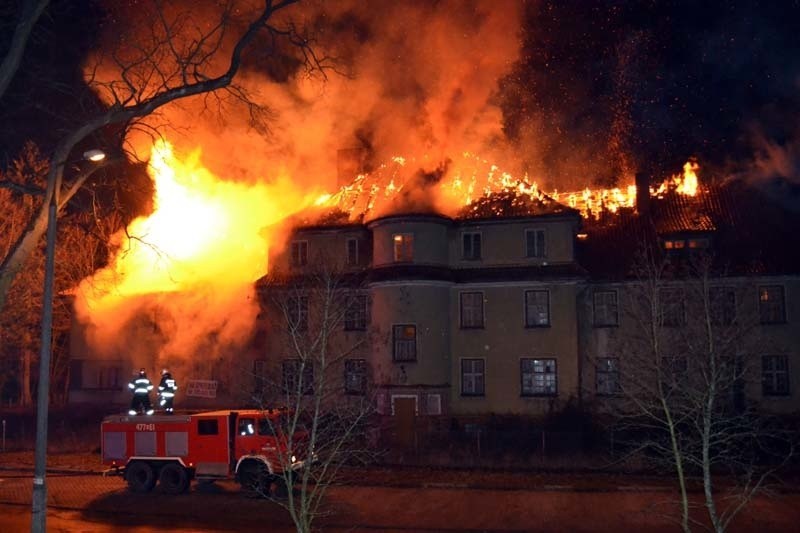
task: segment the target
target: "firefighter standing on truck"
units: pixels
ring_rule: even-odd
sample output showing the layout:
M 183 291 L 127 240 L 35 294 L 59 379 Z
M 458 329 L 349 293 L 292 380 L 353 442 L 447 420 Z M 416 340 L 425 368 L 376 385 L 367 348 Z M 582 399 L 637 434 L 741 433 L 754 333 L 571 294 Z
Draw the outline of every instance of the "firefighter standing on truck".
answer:
M 175 393 L 178 387 L 176 381 L 172 376 L 168 369 L 162 369 L 162 377 L 158 389 L 158 394 L 160 399 L 159 404 L 167 414 L 173 414 L 173 404 Z
M 133 396 L 129 412 L 130 415 L 138 415 L 141 409 L 147 415 L 151 415 L 155 412 L 151 405 L 149 393 L 153 389 L 153 385 L 147 377 L 145 369 L 141 368 L 137 376 L 129 382 L 128 387 L 132 391 Z

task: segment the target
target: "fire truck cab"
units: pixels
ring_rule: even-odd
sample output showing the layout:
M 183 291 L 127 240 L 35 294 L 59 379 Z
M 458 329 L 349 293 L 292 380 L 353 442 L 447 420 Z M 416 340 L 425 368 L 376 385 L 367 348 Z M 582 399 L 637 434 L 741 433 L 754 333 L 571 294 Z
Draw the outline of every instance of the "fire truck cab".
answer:
M 287 413 L 286 409 L 249 410 L 223 410 L 184 415 L 159 415 L 146 417 L 122 415 L 113 415 L 105 418 L 101 426 L 102 463 L 123 474 L 131 491 L 142 493 L 151 491 L 157 482 L 164 493 L 177 494 L 187 490 L 192 479 L 208 482 L 235 477 L 246 488 L 261 490 L 283 474 L 287 468 L 294 472 L 304 465 L 289 449 L 289 440 L 281 431 L 281 417 Z M 296 449 L 304 437 L 296 432 L 292 444 Z

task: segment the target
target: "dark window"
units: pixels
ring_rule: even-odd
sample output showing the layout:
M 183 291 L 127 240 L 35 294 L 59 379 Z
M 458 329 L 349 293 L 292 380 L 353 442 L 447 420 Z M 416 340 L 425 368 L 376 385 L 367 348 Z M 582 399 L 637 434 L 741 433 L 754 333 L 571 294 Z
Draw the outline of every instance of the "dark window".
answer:
M 366 359 L 345 359 L 345 392 L 349 394 L 365 395 L 366 391 L 366 382 L 367 378 L 366 371 Z
M 345 330 L 350 331 L 361 331 L 366 330 L 367 320 L 367 295 L 355 295 L 347 299 L 347 308 L 345 309 L 344 326 Z
M 472 232 L 470 233 L 463 233 L 462 238 L 462 258 L 465 260 L 480 260 L 482 256 L 481 243 L 481 234 Z
M 594 326 L 602 327 L 605 326 L 617 326 L 619 318 L 618 314 L 617 291 L 596 291 L 593 296 L 594 322 Z
M 713 287 L 709 289 L 709 309 L 711 322 L 716 325 L 729 325 L 733 324 L 736 318 L 736 299 L 734 289 L 729 287 Z
M 482 359 L 461 359 L 461 392 L 462 396 L 485 396 L 485 361 Z
M 525 293 L 525 323 L 526 327 L 546 327 L 550 325 L 549 306 L 549 292 L 546 290 L 527 290 Z
M 83 370 L 83 360 L 75 359 L 71 359 L 70 362 L 69 385 L 70 390 L 79 390 L 83 388 L 82 374 Z
M 476 328 L 484 328 L 484 311 L 483 306 L 484 302 L 483 293 L 479 292 L 465 292 L 460 294 L 460 320 L 461 328 L 465 329 Z
M 521 394 L 524 396 L 552 396 L 557 394 L 557 366 L 556 359 L 551 358 L 543 359 L 526 359 L 520 360 L 521 384 Z
M 283 386 L 284 394 L 291 395 L 300 392 L 305 395 L 313 394 L 314 390 L 314 382 L 313 365 L 309 362 L 304 362 L 299 359 L 287 359 L 282 362 L 282 368 Z
M 219 430 L 218 429 L 218 419 L 198 419 L 198 435 L 217 435 Z
M 544 258 L 546 255 L 545 231 L 541 229 L 531 229 L 525 230 L 526 246 L 526 257 L 531 258 Z
M 784 355 L 771 355 L 769 356 L 762 356 L 762 394 L 765 396 L 785 396 L 790 394 L 788 363 L 788 357 Z
M 291 244 L 291 265 L 296 267 L 308 265 L 308 241 L 293 241 Z
M 291 331 L 308 331 L 308 296 L 290 296 L 287 302 L 288 325 Z
M 786 320 L 785 310 L 784 289 L 782 286 L 763 286 L 759 288 L 759 306 L 760 322 L 765 324 L 778 323 L 784 323 Z
M 263 392 L 266 387 L 267 381 L 266 368 L 266 360 L 262 359 L 258 359 L 253 361 L 254 392 L 259 393 Z
M 675 327 L 684 325 L 686 320 L 685 313 L 685 303 L 684 294 L 682 289 L 660 289 L 659 293 L 661 309 L 662 326 Z
M 360 264 L 359 247 L 359 240 L 355 238 L 348 238 L 347 241 L 347 265 L 352 266 L 356 266 Z
M 417 357 L 416 348 L 416 325 L 393 325 L 393 360 L 398 362 L 409 361 L 416 361 Z
M 661 367 L 660 369 L 661 383 L 670 388 L 678 387 L 685 383 L 688 376 L 688 362 L 685 356 L 672 355 L 674 356 L 665 356 L 661 358 Z
M 409 262 L 413 261 L 413 247 L 414 241 L 413 234 L 393 234 L 394 256 L 394 262 Z
M 278 426 L 280 422 L 280 418 L 269 419 L 263 418 L 259 420 L 258 434 L 264 436 L 274 436 L 279 432 Z
M 597 360 L 596 373 L 596 389 L 598 395 L 615 395 L 621 392 L 619 365 L 619 358 L 601 358 Z

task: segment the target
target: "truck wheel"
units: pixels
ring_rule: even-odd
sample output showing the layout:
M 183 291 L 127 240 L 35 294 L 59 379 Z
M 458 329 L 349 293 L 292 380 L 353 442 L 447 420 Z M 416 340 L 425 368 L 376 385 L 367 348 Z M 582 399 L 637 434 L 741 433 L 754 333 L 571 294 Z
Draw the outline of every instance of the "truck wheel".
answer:
M 176 463 L 170 463 L 162 466 L 159 477 L 159 485 L 163 491 L 168 494 L 179 494 L 185 492 L 189 485 L 189 480 L 188 475 L 184 467 Z
M 268 495 L 270 486 L 270 477 L 265 465 L 263 463 L 255 461 L 249 461 L 241 466 L 238 473 L 238 478 L 242 489 L 252 493 L 256 493 L 260 495 Z
M 135 461 L 127 467 L 125 475 L 130 490 L 137 493 L 145 493 L 151 491 L 155 484 L 155 474 L 152 468 L 148 463 L 140 461 Z

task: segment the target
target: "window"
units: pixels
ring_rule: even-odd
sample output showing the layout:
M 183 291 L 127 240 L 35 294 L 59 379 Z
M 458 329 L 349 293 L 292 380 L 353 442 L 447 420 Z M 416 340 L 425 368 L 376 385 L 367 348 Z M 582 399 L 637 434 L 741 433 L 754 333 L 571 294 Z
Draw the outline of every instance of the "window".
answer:
M 393 234 L 394 256 L 394 262 L 409 262 L 413 261 L 413 242 L 414 244 L 413 234 Z
M 258 393 L 263 392 L 265 388 L 267 383 L 266 378 L 266 368 L 267 370 L 266 360 L 262 359 L 258 359 L 253 361 L 254 392 Z
M 709 247 L 710 243 L 709 239 L 703 238 L 695 238 L 687 240 L 688 247 L 691 249 L 705 249 Z
M 781 286 L 761 286 L 759 289 L 759 306 L 760 322 L 765 324 L 784 323 L 786 320 L 784 294 L 784 288 Z
M 291 331 L 308 331 L 308 300 L 307 296 L 293 296 L 288 299 L 287 304 L 288 324 Z
M 348 238 L 346 243 L 347 255 L 347 266 L 356 266 L 360 264 L 359 247 L 359 240 L 355 238 Z
M 594 326 L 598 327 L 613 326 L 618 326 L 618 318 L 617 291 L 596 291 L 593 296 Z
M 711 323 L 717 325 L 730 325 L 734 323 L 736 316 L 736 299 L 734 289 L 729 287 L 711 287 L 709 290 L 709 308 Z
M 198 419 L 198 435 L 218 435 L 219 430 L 218 427 L 218 419 Z
M 662 325 L 668 327 L 675 327 L 685 325 L 685 303 L 683 289 L 659 289 L 659 295 L 661 306 L 661 313 Z
M 660 370 L 661 382 L 668 387 L 675 387 L 684 383 L 688 376 L 688 363 L 687 358 L 683 356 L 674 355 L 672 356 L 665 356 L 661 358 L 661 366 Z
M 762 356 L 762 394 L 765 396 L 784 396 L 789 395 L 790 391 L 789 385 L 788 358 L 786 355 L 772 355 L 768 356 Z
M 557 374 L 556 359 L 550 358 L 546 359 L 521 359 L 521 394 L 524 396 L 552 396 L 557 394 Z
M 256 430 L 254 418 L 238 418 L 238 428 L 237 433 L 241 436 L 250 436 L 255 435 Z
M 462 233 L 462 258 L 465 260 L 480 260 L 482 256 L 481 243 L 481 234 L 473 232 Z
M 526 327 L 546 327 L 550 326 L 549 308 L 549 292 L 546 290 L 527 290 L 525 293 L 525 323 Z
M 619 358 L 601 358 L 597 360 L 596 371 L 596 390 L 598 395 L 616 395 L 621 393 L 620 375 L 619 368 Z
M 393 360 L 398 362 L 411 361 L 416 361 L 417 357 L 416 348 L 416 325 L 393 325 Z
M 345 390 L 346 394 L 363 395 L 366 393 L 366 359 L 345 359 Z
M 308 241 L 293 241 L 291 244 L 291 265 L 295 267 L 305 266 L 308 262 Z
M 109 361 L 79 360 L 73 360 L 70 364 L 70 389 L 75 390 L 119 390 L 123 385 L 122 378 L 122 362 L 117 360 Z
M 297 394 L 299 390 L 303 395 L 308 395 L 314 393 L 314 384 L 313 365 L 309 360 L 304 365 L 301 359 L 286 359 L 282 363 L 283 392 L 288 395 Z
M 460 294 L 460 324 L 462 329 L 472 329 L 484 327 L 483 293 L 479 292 L 464 292 Z
M 366 330 L 367 322 L 367 295 L 354 295 L 348 299 L 344 319 L 344 327 L 346 331 L 361 331 Z
M 526 246 L 526 258 L 543 258 L 546 256 L 545 235 L 545 231 L 541 229 L 531 229 L 525 230 Z
M 433 416 L 442 414 L 441 398 L 441 394 L 436 393 L 432 394 L 427 394 L 425 398 L 426 412 L 427 415 L 431 415 Z
M 461 396 L 484 396 L 485 392 L 485 361 L 482 359 L 461 359 Z

